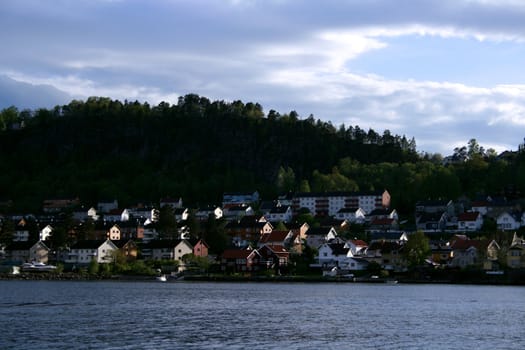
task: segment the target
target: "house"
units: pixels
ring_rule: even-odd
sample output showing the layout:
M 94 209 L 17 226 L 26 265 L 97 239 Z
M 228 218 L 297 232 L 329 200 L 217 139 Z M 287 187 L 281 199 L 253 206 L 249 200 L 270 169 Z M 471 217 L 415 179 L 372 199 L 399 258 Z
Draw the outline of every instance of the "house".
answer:
M 361 208 L 367 213 L 379 208 L 390 207 L 390 194 L 386 191 L 368 192 L 332 192 L 316 193 L 312 192 L 296 193 L 293 199 L 293 208 L 294 212 L 298 212 L 302 208 L 306 208 L 315 215 L 324 216 L 335 216 L 340 209 L 345 208 Z
M 50 250 L 45 243 L 40 240 L 36 242 L 22 241 L 13 242 L 8 245 L 5 250 L 6 252 L 6 258 L 12 262 L 18 263 L 29 262 L 36 262 L 47 263 L 49 259 Z
M 453 257 L 453 252 L 449 242 L 441 241 L 431 241 L 429 243 L 431 250 L 431 260 L 432 264 L 436 265 L 449 266 Z
M 456 236 L 456 239 L 452 240 L 450 245 L 452 250 L 452 258 L 449 265 L 455 267 L 464 268 L 468 266 L 481 265 L 483 262 L 479 254 L 483 251 L 486 246 L 483 241 L 477 240 L 466 239 L 458 238 L 461 236 Z
M 446 228 L 448 220 L 448 216 L 447 212 L 422 212 L 416 215 L 416 229 L 424 232 L 442 231 Z
M 259 202 L 259 194 L 257 190 L 253 192 L 227 192 L 223 194 L 223 199 L 222 206 L 227 209 L 229 206 L 246 204 L 247 205 Z
M 366 219 L 369 223 L 377 219 L 393 219 L 397 221 L 398 219 L 398 214 L 396 210 L 395 209 L 383 208 L 377 208 L 379 209 L 375 209 L 366 215 Z
M 45 241 L 49 239 L 49 238 L 52 234 L 53 228 L 52 229 L 51 225 L 46 225 L 40 230 L 39 235 L 39 239 L 43 241 Z
M 121 238 L 121 230 L 119 226 L 120 225 L 114 224 L 108 229 L 106 234 L 109 239 L 113 241 L 122 239 Z
M 215 219 L 219 219 L 223 217 L 223 211 L 220 207 L 211 205 L 207 205 L 209 206 L 202 207 L 196 210 L 195 215 L 196 220 L 205 221 L 211 216 L 215 216 Z
M 290 230 L 273 230 L 270 232 L 266 232 L 262 233 L 259 239 L 258 243 L 258 247 L 262 247 L 263 245 L 272 246 L 277 245 L 286 247 L 290 247 L 294 236 L 293 232 Z
M 365 219 L 366 213 L 363 209 L 359 208 L 342 208 L 336 213 L 335 218 L 338 219 L 343 220 L 347 220 L 348 222 L 353 223 L 361 224 L 365 222 Z
M 506 231 L 515 230 L 519 229 L 521 225 L 521 214 L 516 212 L 507 211 L 503 211 L 502 213 L 497 216 L 496 220 L 497 228 L 500 230 Z
M 480 201 L 473 201 L 471 204 L 471 210 L 477 212 L 478 212 L 483 216 L 487 214 L 488 212 L 488 201 L 484 200 Z
M 95 207 L 91 207 L 87 210 L 83 207 L 78 210 L 73 211 L 73 219 L 74 219 L 78 221 L 85 221 L 89 219 L 96 221 L 99 219 L 99 215 L 97 213 L 97 209 L 93 208 Z
M 458 229 L 462 231 L 470 231 L 468 232 L 478 231 L 482 228 L 483 224 L 483 220 L 482 216 L 480 212 L 472 211 L 474 212 L 467 212 L 459 214 L 457 221 L 458 225 Z
M 324 270 L 336 267 L 341 270 L 355 271 L 367 269 L 369 263 L 364 259 L 354 256 L 351 248 L 347 244 L 341 243 L 325 243 L 319 247 L 318 253 L 318 263 Z
M 142 221 L 149 220 L 153 222 L 157 221 L 158 217 L 158 210 L 152 206 L 150 205 L 144 205 L 139 203 L 133 207 L 128 210 L 129 212 L 129 216 L 135 219 L 141 220 Z M 121 220 L 124 221 L 129 221 L 129 217 L 128 220 Z
M 317 248 L 321 245 L 325 243 L 334 243 L 338 240 L 338 235 L 336 231 L 333 227 L 320 227 L 318 228 L 311 228 L 307 231 L 306 244 L 311 247 Z
M 368 245 L 365 241 L 357 239 L 352 239 L 354 240 L 349 240 L 345 243 L 346 247 L 350 249 L 350 254 L 351 252 L 352 256 L 357 256 L 363 254 L 368 246 Z
M 118 249 L 120 253 L 125 259 L 127 261 L 133 261 L 137 259 L 138 255 L 138 247 L 136 243 L 132 240 L 128 239 L 123 239 L 119 240 L 112 240 L 112 241 Z
M 446 213 L 450 217 L 454 216 L 455 210 L 454 204 L 452 200 L 444 200 L 438 199 L 440 200 L 424 200 L 416 202 L 416 207 L 415 209 L 416 215 L 422 213 Z
M 228 222 L 225 227 L 225 231 L 227 235 L 231 237 L 232 242 L 235 246 L 242 247 L 247 247 L 250 243 L 255 241 L 259 239 L 263 233 L 268 233 L 272 231 L 273 227 L 270 222 L 262 221 L 254 216 L 246 216 L 240 220 Z
M 209 249 L 209 245 L 202 239 L 194 239 L 189 241 L 190 243 L 193 247 L 193 255 L 201 257 L 207 257 L 208 255 Z
M 498 243 L 494 240 L 493 240 L 488 243 L 488 244 L 486 248 L 486 255 L 485 259 L 483 263 L 483 269 L 488 271 L 495 270 L 500 270 L 499 257 L 501 249 Z
M 185 221 L 188 219 L 189 215 L 189 209 L 187 208 L 175 208 L 173 211 L 175 218 L 177 222 Z
M 182 256 L 193 253 L 193 247 L 188 240 L 153 240 L 143 246 L 142 252 L 145 260 L 177 260 L 182 261 Z
M 58 213 L 68 209 L 70 209 L 80 205 L 80 200 L 77 198 L 71 199 L 73 198 L 64 198 L 62 199 L 48 199 L 43 201 L 42 209 L 44 213 Z
M 174 210 L 179 209 L 183 207 L 183 202 L 181 197 L 177 198 L 165 197 L 160 200 L 160 208 L 167 206 L 173 209 Z
M 224 272 L 251 272 L 258 271 L 260 268 L 261 254 L 255 249 L 227 249 L 222 253 L 220 258 L 221 266 L 221 270 Z
M 109 263 L 114 261 L 114 255 L 118 248 L 110 239 L 106 239 L 104 240 L 83 240 L 79 241 L 71 247 L 67 258 L 66 263 L 79 264 L 89 264 L 93 259 L 98 263 Z
M 279 274 L 284 271 L 282 269 L 286 269 L 289 263 L 289 253 L 284 246 L 280 245 L 263 245 L 258 251 L 261 257 L 260 262 L 261 268 L 271 269 L 275 270 Z
M 293 216 L 293 214 L 291 206 L 276 206 L 271 209 L 265 216 L 268 221 L 275 222 L 280 222 L 287 223 L 291 221 Z
M 157 240 L 159 237 L 159 233 L 156 229 L 156 224 L 152 223 L 150 223 L 145 225 L 144 224 L 142 232 L 143 236 L 142 240 L 145 244 L 153 240 Z
M 399 229 L 399 225 L 396 218 L 377 218 L 375 219 L 374 219 L 370 222 L 369 227 L 370 231 L 395 231 Z
M 350 249 L 343 243 L 324 243 L 319 246 L 317 259 L 319 265 L 325 269 L 329 269 L 336 266 L 338 267 L 342 265 L 346 261 L 347 255 Z
M 406 262 L 402 254 L 402 250 L 404 245 L 398 242 L 381 240 L 373 242 L 368 246 L 364 255 L 367 261 L 372 262 L 379 264 L 382 268 L 387 270 L 402 271 L 406 270 Z
M 27 242 L 29 239 L 30 231 L 29 233 L 29 228 L 27 222 L 24 218 L 23 218 L 19 220 L 15 226 L 15 230 L 12 239 L 13 242 Z
M 507 254 L 507 266 L 514 269 L 521 268 L 525 268 L 525 245 L 513 245 L 508 249 Z
M 117 209 L 112 209 L 104 215 L 104 220 L 108 222 L 125 222 L 130 220 L 130 218 L 131 214 L 129 209 L 121 209 L 115 208 Z
M 238 205 L 233 205 L 228 207 L 224 209 L 224 217 L 228 219 L 228 220 L 235 219 L 239 219 L 245 216 L 253 216 L 255 213 L 253 209 L 250 205 L 242 204 Z
M 296 236 L 301 240 L 305 241 L 307 237 L 307 232 L 310 227 L 305 221 L 304 223 L 290 223 L 286 224 L 286 227 L 291 230 L 294 234 Z

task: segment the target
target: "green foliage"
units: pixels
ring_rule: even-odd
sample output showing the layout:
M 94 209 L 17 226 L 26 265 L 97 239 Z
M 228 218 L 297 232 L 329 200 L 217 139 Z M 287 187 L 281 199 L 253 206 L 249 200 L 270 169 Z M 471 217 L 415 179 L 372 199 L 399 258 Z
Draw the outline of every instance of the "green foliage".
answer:
M 405 244 L 403 248 L 403 255 L 410 267 L 414 267 L 419 266 L 424 264 L 425 260 L 429 255 L 431 251 L 429 244 L 429 240 L 422 231 L 417 231 L 417 232 L 408 236 L 408 240 Z
M 94 275 L 98 274 L 100 266 L 99 266 L 100 264 L 95 260 L 97 259 L 92 259 L 88 266 L 87 272 L 92 275 Z
M 485 150 L 473 138 L 465 146 L 454 149 L 453 164 L 441 165 L 441 155 L 417 154 L 415 140 L 393 134 L 388 130 L 379 133 L 371 129 L 366 131 L 357 126 L 334 126 L 310 116 L 304 120 L 294 111 L 283 115 L 271 109 L 265 118 L 262 106 L 256 103 L 213 101 L 195 94 L 180 97 L 176 105 L 163 102 L 155 106 L 135 101 L 120 101 L 102 97 L 91 97 L 85 101 L 72 100 L 69 104 L 53 108 L 21 112 L 12 107 L 0 111 L 0 197 L 14 200 L 12 211 L 37 211 L 43 199 L 54 197 L 79 197 L 86 202 L 95 202 L 102 198 L 118 198 L 123 205 L 137 199 L 157 201 L 160 197 L 173 194 L 182 196 L 187 204 L 218 203 L 224 191 L 259 190 L 263 198 L 291 190 L 308 191 L 363 191 L 388 189 L 392 195 L 393 205 L 401 214 L 409 214 L 419 198 L 445 198 L 456 199 L 459 195 L 504 194 L 511 199 L 513 194 L 525 192 L 525 151 L 503 160 L 497 159 L 493 150 Z M 168 236 L 173 233 L 169 222 L 162 225 Z M 191 227 L 191 234 L 200 235 L 200 228 L 196 224 Z M 12 126 L 23 121 L 25 126 L 17 130 Z M 81 235 L 89 237 L 90 230 L 86 229 Z

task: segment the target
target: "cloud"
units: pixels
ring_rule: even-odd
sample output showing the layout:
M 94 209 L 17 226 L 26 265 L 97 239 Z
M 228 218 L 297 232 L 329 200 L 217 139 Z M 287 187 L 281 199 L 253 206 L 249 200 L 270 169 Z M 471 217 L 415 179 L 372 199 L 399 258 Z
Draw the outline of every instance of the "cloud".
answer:
M 306 118 L 310 113 L 324 120 L 397 133 L 415 137 L 420 150 L 450 153 L 454 144 L 465 143 L 472 137 L 502 149 L 515 147 L 522 139 L 525 108 L 525 86 L 507 82 L 519 80 L 519 59 L 502 64 L 508 71 L 503 72 L 497 61 L 481 60 L 500 47 L 486 46 L 504 44 L 509 57 L 521 57 L 525 50 L 525 6 L 519 1 L 441 1 L 378 0 L 374 1 L 236 0 L 154 1 L 72 1 L 58 0 L 51 7 L 47 2 L 5 0 L 0 15 L 0 39 L 3 44 L 3 53 L 0 57 L 0 74 L 27 84 L 51 86 L 79 99 L 94 95 L 156 103 L 165 100 L 174 104 L 180 94 L 197 93 L 215 99 L 253 101 L 284 113 L 294 109 Z M 478 42 L 480 53 L 471 53 L 460 44 Z M 488 76 L 482 85 L 474 81 L 478 75 Z M 429 49 L 430 41 L 440 47 Z M 7 96 L 4 88 L 0 87 L 0 95 Z M 27 94 L 25 104 L 35 96 Z M 444 63 L 438 60 L 444 56 L 449 59 Z

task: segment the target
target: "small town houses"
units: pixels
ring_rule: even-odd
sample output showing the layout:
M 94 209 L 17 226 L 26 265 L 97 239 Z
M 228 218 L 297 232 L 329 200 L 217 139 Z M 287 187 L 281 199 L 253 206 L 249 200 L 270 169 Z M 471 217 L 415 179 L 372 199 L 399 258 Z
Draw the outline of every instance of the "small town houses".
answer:
M 0 260 L 17 264 L 30 261 L 63 263 L 67 266 L 83 266 L 95 261 L 101 264 L 113 262 L 117 254 L 128 261 L 140 259 L 158 261 L 169 260 L 182 262 L 185 256 L 207 257 L 221 272 L 248 274 L 270 271 L 279 274 L 287 273 L 295 259 L 306 251 L 314 251 L 314 259 L 309 265 L 312 270 L 321 273 L 367 271 L 372 265 L 393 272 L 407 271 L 408 267 L 404 252 L 407 241 L 415 230 L 423 232 L 429 238 L 430 252 L 426 260 L 427 266 L 434 268 L 460 268 L 475 267 L 491 271 L 506 267 L 520 269 L 525 267 L 525 241 L 517 232 L 509 242 L 477 238 L 477 234 L 487 222 L 492 222 L 498 231 L 513 233 L 525 226 L 525 215 L 519 206 L 501 199 L 484 198 L 476 201 L 423 200 L 416 203 L 414 220 L 402 219 L 395 209 L 390 207 L 390 195 L 387 190 L 372 192 L 343 192 L 287 194 L 275 200 L 261 201 L 258 191 L 225 194 L 221 205 L 207 205 L 196 208 L 185 207 L 181 197 L 161 199 L 158 204 L 139 204 L 129 207 L 121 207 L 116 199 L 85 206 L 77 199 L 45 200 L 40 215 L 2 215 L 0 220 L 12 222 L 13 231 L 10 240 L 0 246 Z M 202 232 L 191 232 L 191 219 L 200 222 L 201 231 L 211 219 L 221 222 L 227 239 L 227 248 L 211 256 L 214 247 L 201 237 Z M 68 245 L 59 249 L 52 245 L 53 234 L 65 211 L 71 212 L 77 226 L 67 232 Z M 158 228 L 160 207 L 170 207 L 177 226 L 169 236 Z M 368 240 L 346 238 L 354 226 L 365 232 Z M 309 213 L 318 223 L 312 226 L 296 220 L 299 213 Z

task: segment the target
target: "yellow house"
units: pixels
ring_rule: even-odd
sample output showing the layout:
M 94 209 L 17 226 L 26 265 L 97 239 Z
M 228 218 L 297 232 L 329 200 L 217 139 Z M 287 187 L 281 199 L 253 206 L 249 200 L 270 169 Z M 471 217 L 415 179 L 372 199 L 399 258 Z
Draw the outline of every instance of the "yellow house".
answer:
M 523 245 L 513 245 L 508 249 L 507 256 L 507 263 L 508 267 L 513 268 L 525 268 L 525 246 Z

